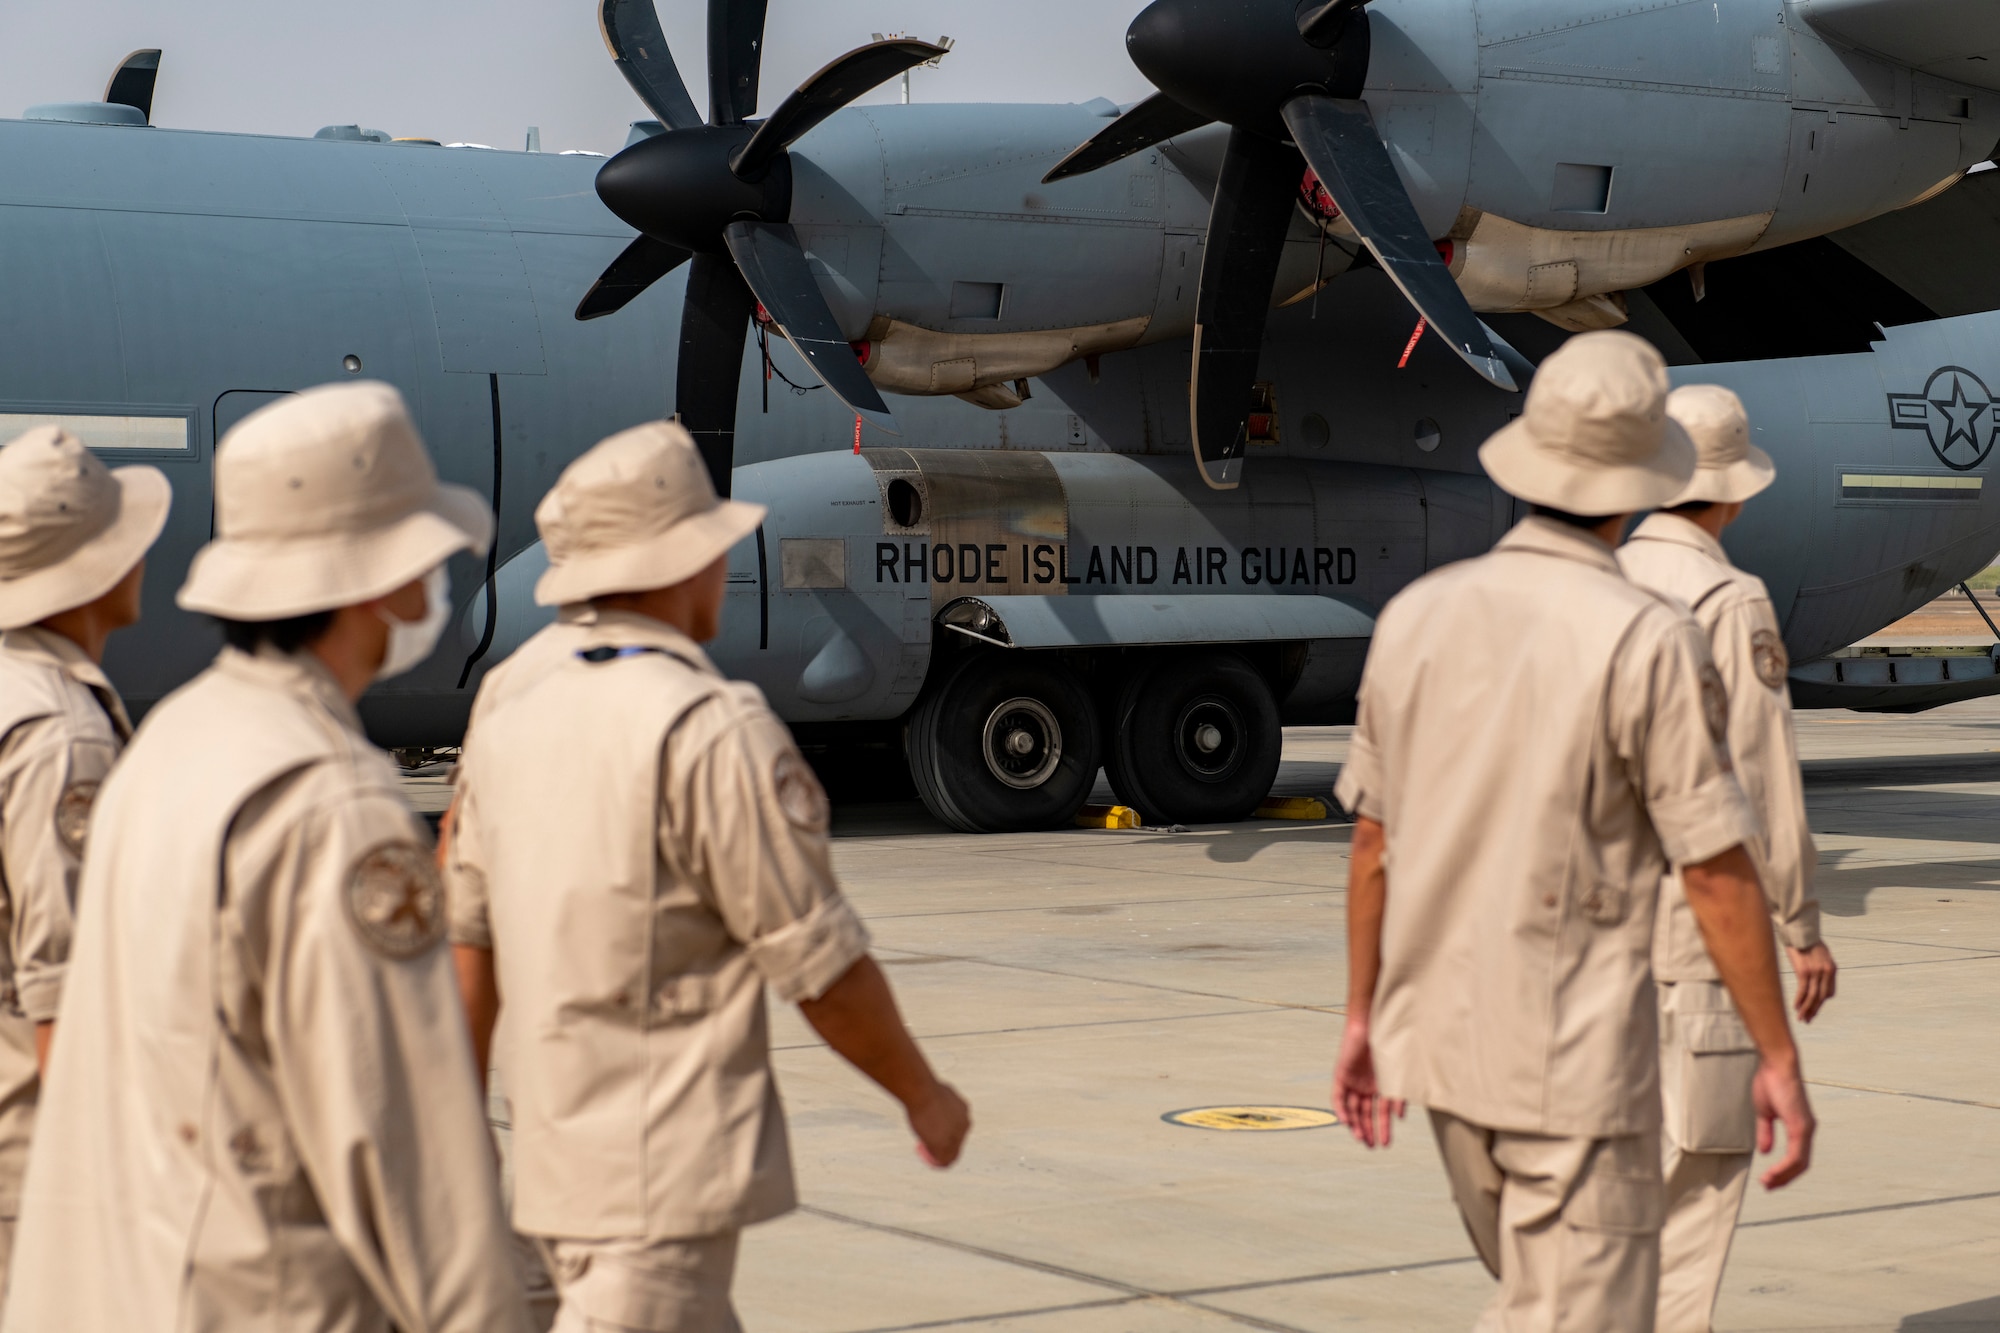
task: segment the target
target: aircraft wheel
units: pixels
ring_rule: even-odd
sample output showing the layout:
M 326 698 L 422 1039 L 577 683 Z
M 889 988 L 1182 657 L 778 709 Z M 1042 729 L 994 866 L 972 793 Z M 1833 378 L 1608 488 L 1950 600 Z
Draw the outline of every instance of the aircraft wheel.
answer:
M 1266 680 L 1237 654 L 1218 652 L 1175 658 L 1134 676 L 1121 691 L 1112 715 L 1105 764 L 1107 775 L 1121 802 L 1136 809 L 1146 824 L 1234 822 L 1248 817 L 1269 792 L 1277 774 L 1282 738 L 1278 707 Z
M 1092 700 L 1068 669 L 1059 662 L 1008 651 L 969 654 L 917 703 L 905 726 L 905 751 L 918 791 L 928 808 L 943 821 L 966 832 L 1008 832 L 1050 828 L 1068 824 L 1085 800 L 1100 766 L 1098 721 Z

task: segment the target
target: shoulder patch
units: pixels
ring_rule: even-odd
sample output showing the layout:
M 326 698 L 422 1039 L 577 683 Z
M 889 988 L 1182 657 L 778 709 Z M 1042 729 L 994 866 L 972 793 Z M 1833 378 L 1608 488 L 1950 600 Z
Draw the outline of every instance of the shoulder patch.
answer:
M 1712 740 L 1727 762 L 1728 748 L 1726 743 L 1728 711 L 1727 691 L 1719 673 L 1712 663 L 1705 663 L 1700 667 L 1699 686 L 1704 719 Z
M 824 832 L 830 824 L 830 804 L 822 786 L 802 757 L 793 749 L 779 755 L 774 765 L 773 782 L 779 804 L 787 819 L 795 826 L 815 832 Z
M 443 940 L 445 932 L 444 898 L 439 877 L 430 855 L 413 842 L 388 842 L 377 845 L 358 858 L 348 872 L 346 891 L 347 915 L 366 946 L 382 956 L 401 962 L 426 954 Z
M 55 813 L 55 825 L 59 840 L 72 855 L 81 856 L 83 850 L 94 805 L 101 785 L 99 781 L 93 779 L 73 782 L 66 787 L 57 802 Z
M 1753 668 L 1760 682 L 1768 688 L 1775 690 L 1783 688 L 1789 668 L 1788 654 L 1778 634 L 1767 628 L 1759 628 L 1752 633 L 1751 644 Z

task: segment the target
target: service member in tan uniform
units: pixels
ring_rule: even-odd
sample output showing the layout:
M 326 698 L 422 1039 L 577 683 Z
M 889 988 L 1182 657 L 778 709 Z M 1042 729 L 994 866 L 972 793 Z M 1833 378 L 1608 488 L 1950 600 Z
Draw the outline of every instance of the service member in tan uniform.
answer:
M 1687 606 L 1706 637 L 1729 699 L 1728 744 L 1736 775 L 1762 825 L 1749 845 L 1776 928 L 1799 980 L 1794 1007 L 1808 1023 L 1834 991 L 1836 965 L 1819 932 L 1819 908 L 1811 886 L 1816 855 L 1806 818 L 1786 680 L 1788 663 L 1773 605 L 1760 579 L 1733 566 L 1719 541 L 1722 530 L 1776 477 L 1769 455 L 1751 443 L 1748 419 L 1738 395 L 1719 385 L 1687 385 L 1669 395 L 1668 411 L 1697 445 L 1698 467 L 1687 487 L 1639 525 L 1617 556 L 1628 579 Z M 1652 963 L 1659 994 L 1664 1167 L 1667 1195 L 1657 1327 L 1661 1333 L 1707 1333 L 1750 1170 L 1757 1129 L 1751 1084 L 1758 1063 L 1755 1047 L 1712 963 L 1677 879 L 1670 874 L 1661 887 Z
M 474 492 L 440 485 L 396 391 L 361 382 L 310 390 L 249 416 L 222 441 L 215 466 L 217 537 L 198 554 L 178 601 L 221 620 L 227 645 L 211 668 L 152 711 L 99 798 L 81 890 L 76 939 L 40 1129 L 31 1155 L 17 1270 L 3 1325 L 14 1333 L 113 1333 L 259 1327 L 342 1333 L 525 1333 L 475 1071 L 445 942 L 445 911 L 427 834 L 400 795 L 392 764 L 364 738 L 354 703 L 371 681 L 427 657 L 450 610 L 442 562 L 488 544 L 492 518 Z
M 1536 507 L 1492 552 L 1420 578 L 1383 610 L 1364 672 L 1358 726 L 1336 795 L 1356 815 L 1349 889 L 1350 1006 L 1334 1084 L 1337 1109 L 1363 1144 L 1385 1144 L 1406 1100 L 1427 1105 L 1456 1201 L 1478 1253 L 1501 1283 L 1480 1330 L 1645 1330 L 1653 1327 L 1662 1218 L 1656 1008 L 1649 966 L 1656 897 L 1665 867 L 1679 865 L 1694 914 L 1764 1060 L 1757 1076 L 1760 1121 L 1785 1120 L 1788 1152 L 1766 1180 L 1778 1185 L 1807 1168 L 1813 1124 L 1782 1002 L 1766 913 L 1746 844 L 1756 829 L 1723 745 L 1725 697 L 1700 632 L 1681 608 L 1624 580 L 1612 552 L 1628 516 L 1678 494 L 1694 469 L 1694 447 L 1665 414 L 1667 374 L 1657 351 L 1628 333 L 1574 337 L 1537 371 L 1522 415 L 1483 446 L 1480 458 L 1499 486 Z
M 535 595 L 565 616 L 491 676 L 461 766 L 447 881 L 464 998 L 478 1047 L 498 1033 L 493 1063 L 505 1075 L 513 1111 L 514 1226 L 539 1240 L 561 1293 L 559 1332 L 729 1333 L 738 1327 L 729 1296 L 740 1229 L 796 1205 L 785 1124 L 768 1056 L 765 985 L 797 1004 L 831 1045 L 901 1100 L 925 1157 L 939 1167 L 954 1161 L 969 1124 L 965 1103 L 934 1075 L 911 1039 L 829 863 L 827 799 L 787 732 L 755 687 L 722 678 L 698 645 L 718 632 L 729 549 L 762 521 L 762 507 L 718 500 L 690 437 L 679 426 L 655 422 L 606 439 L 566 469 L 535 515 L 552 562 Z
M 0 1292 L 4 1287 L 40 1085 L 70 946 L 76 887 L 91 804 L 132 729 L 121 700 L 101 668 L 107 637 L 138 620 L 145 554 L 163 529 L 171 492 L 163 473 L 140 465 L 109 471 L 76 437 L 55 427 L 40 427 L 0 448 Z

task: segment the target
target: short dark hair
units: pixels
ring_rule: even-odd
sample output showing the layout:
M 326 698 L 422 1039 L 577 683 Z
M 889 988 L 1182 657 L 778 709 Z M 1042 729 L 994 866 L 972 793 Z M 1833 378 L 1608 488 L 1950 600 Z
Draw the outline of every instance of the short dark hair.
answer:
M 1706 500 L 1694 500 L 1669 507 L 1666 512 L 1690 517 L 1706 511 L 1714 507 L 1717 502 Z
M 1533 515 L 1550 519 L 1580 529 L 1595 529 L 1609 521 L 1617 515 L 1589 516 L 1579 515 L 1550 506 L 1535 504 L 1531 510 Z
M 282 653 L 294 655 L 322 636 L 331 627 L 335 614 L 333 610 L 326 610 L 299 616 L 269 621 L 245 621 L 217 618 L 227 645 L 247 653 L 254 653 L 265 643 Z

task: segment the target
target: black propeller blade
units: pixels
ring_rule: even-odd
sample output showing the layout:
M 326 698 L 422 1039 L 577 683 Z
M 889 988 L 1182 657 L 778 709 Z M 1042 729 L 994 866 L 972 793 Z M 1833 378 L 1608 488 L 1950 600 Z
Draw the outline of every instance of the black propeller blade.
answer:
M 1239 128 L 1233 131 L 1213 200 L 1200 278 L 1190 392 L 1190 416 L 1195 454 L 1205 482 L 1214 489 L 1233 489 L 1240 481 L 1247 421 L 1273 287 L 1302 171 L 1296 152 Z
M 574 317 L 580 321 L 602 317 L 621 309 L 654 282 L 691 258 L 691 252 L 641 234 L 607 268 L 579 303 Z
M 1370 24 L 1364 0 L 1152 0 L 1127 29 L 1128 53 L 1161 94 L 1139 105 L 1065 159 L 1047 179 L 1079 174 L 1210 120 L 1228 124 L 1233 132 L 1212 206 L 1201 280 L 1191 394 L 1192 429 L 1198 461 L 1208 485 L 1227 488 L 1238 481 L 1259 347 L 1278 261 L 1308 161 L 1381 267 L 1466 362 L 1496 386 L 1513 391 L 1524 361 L 1480 324 L 1442 262 L 1361 100 L 1369 63 Z
M 850 101 L 911 67 L 943 56 L 947 47 L 903 39 L 875 42 L 831 62 L 785 99 L 767 121 L 746 123 L 756 110 L 767 0 L 708 0 L 711 121 L 700 120 L 664 40 L 651 0 L 601 0 L 600 21 L 614 60 L 667 130 L 628 147 L 600 169 L 595 186 L 604 205 L 642 234 L 599 277 L 576 310 L 578 320 L 612 314 L 691 256 L 682 316 L 677 381 L 677 416 L 694 436 L 720 493 L 730 493 L 736 407 L 746 329 L 759 300 L 826 386 L 862 418 L 893 433 L 894 421 L 839 328 L 791 226 L 791 144 Z
M 729 256 L 700 253 L 691 262 L 681 324 L 676 387 L 676 418 L 689 430 L 707 466 L 719 495 L 727 498 L 732 488 L 733 446 L 742 357 L 748 326 L 757 301 Z
M 1282 113 L 1298 147 L 1332 199 L 1389 276 L 1430 325 L 1472 369 L 1499 388 L 1514 393 L 1518 387 L 1436 249 L 1399 178 L 1365 102 L 1306 93 L 1286 103 Z
M 1164 93 L 1158 93 L 1127 110 L 1102 131 L 1070 153 L 1042 178 L 1045 184 L 1089 172 L 1161 142 L 1213 122 L 1213 118 L 1180 105 Z
M 757 300 L 827 387 L 852 411 L 879 429 L 899 433 L 874 384 L 868 379 L 848 340 L 843 336 L 809 268 L 804 250 L 790 224 L 735 222 L 725 230 L 728 247 L 742 275 Z
M 947 54 L 945 47 L 915 40 L 891 39 L 854 49 L 822 68 L 785 99 L 732 161 L 732 169 L 740 178 L 755 179 L 768 165 L 771 158 L 851 101 L 909 69 Z
M 762 45 L 768 0 L 709 0 L 707 21 L 711 124 L 728 125 L 741 123 L 754 115 L 758 99 Z
M 601 0 L 600 29 L 617 66 L 642 101 L 668 129 L 692 129 L 703 124 L 673 59 L 651 0 Z
M 102 100 L 107 103 L 123 104 L 137 108 L 149 123 L 162 51 L 158 49 L 141 49 L 128 55 L 113 74 Z

